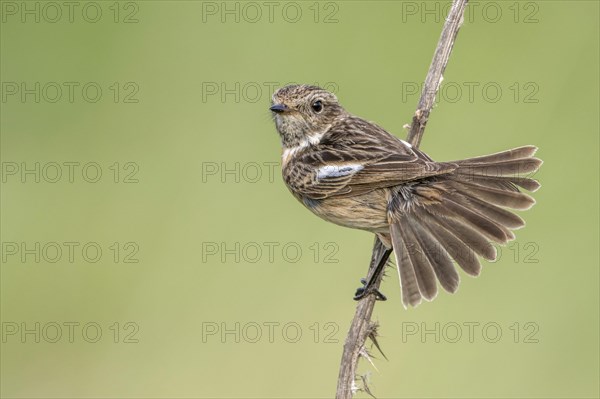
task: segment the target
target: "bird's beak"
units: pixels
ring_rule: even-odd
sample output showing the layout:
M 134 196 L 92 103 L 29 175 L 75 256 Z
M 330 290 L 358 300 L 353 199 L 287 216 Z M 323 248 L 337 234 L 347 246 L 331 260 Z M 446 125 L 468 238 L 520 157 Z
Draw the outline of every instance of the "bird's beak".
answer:
M 279 113 L 288 112 L 290 109 L 287 105 L 283 104 L 275 104 L 270 107 L 270 109 L 272 112 Z

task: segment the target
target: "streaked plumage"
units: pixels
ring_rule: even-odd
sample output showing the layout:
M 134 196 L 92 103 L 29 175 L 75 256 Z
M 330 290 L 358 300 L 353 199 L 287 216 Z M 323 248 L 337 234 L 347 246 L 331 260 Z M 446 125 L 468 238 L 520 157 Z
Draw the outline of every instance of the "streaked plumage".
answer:
M 342 226 L 370 231 L 378 235 L 386 246 L 394 249 L 402 291 L 403 305 L 418 305 L 422 299 L 431 300 L 437 295 L 437 281 L 449 292 L 455 292 L 459 283 L 459 276 L 452 261 L 456 262 L 467 274 L 477 276 L 482 269 L 477 256 L 490 260 L 496 259 L 497 254 L 492 242 L 503 244 L 515 238 L 512 230 L 525 226 L 523 219 L 504 208 L 527 209 L 536 202 L 528 195 L 521 192 L 518 187 L 535 192 L 540 184 L 531 178 L 519 176 L 534 173 L 543 161 L 533 157 L 537 147 L 526 146 L 490 155 L 449 162 L 435 162 L 424 153 L 372 123 L 350 114 L 341 107 L 333 94 L 314 86 L 293 85 L 281 88 L 273 95 L 271 108 L 283 145 L 282 170 L 285 183 L 295 197 L 319 217 Z

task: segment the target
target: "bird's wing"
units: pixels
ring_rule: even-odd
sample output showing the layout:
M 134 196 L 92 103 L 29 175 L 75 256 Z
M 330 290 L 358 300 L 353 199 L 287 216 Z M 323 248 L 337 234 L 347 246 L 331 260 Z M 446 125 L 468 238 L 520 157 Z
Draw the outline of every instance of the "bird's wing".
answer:
M 457 168 L 454 164 L 434 162 L 421 152 L 412 148 L 409 144 L 393 136 L 378 126 L 358 118 L 353 118 L 338 124 L 324 135 L 319 143 L 295 155 L 293 162 L 289 162 L 284 169 L 284 179 L 293 192 L 312 199 L 321 199 L 336 196 L 353 196 L 380 188 L 389 187 L 427 177 L 447 173 Z

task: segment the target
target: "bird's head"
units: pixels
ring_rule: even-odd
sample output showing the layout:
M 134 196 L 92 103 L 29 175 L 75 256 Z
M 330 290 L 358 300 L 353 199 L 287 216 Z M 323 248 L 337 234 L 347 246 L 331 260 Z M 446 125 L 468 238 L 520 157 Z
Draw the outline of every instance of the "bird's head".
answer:
M 281 137 L 284 148 L 292 148 L 305 143 L 317 140 L 331 125 L 335 119 L 345 114 L 345 110 L 339 105 L 337 98 L 334 94 L 316 86 L 306 85 L 288 85 L 277 90 L 273 95 L 270 110 L 272 111 L 277 130 Z

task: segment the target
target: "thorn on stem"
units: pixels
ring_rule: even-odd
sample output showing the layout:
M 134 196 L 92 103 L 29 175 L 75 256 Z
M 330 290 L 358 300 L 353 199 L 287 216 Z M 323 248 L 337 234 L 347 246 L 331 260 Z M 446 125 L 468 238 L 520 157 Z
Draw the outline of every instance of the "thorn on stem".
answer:
M 374 322 L 369 325 L 368 333 L 368 337 L 372 342 L 373 344 L 385 359 L 388 360 L 388 359 L 382 350 L 377 339 L 378 335 L 378 330 L 379 324 L 376 322 Z

